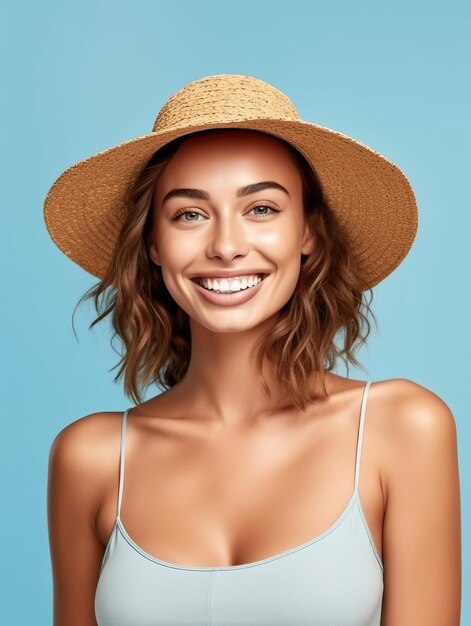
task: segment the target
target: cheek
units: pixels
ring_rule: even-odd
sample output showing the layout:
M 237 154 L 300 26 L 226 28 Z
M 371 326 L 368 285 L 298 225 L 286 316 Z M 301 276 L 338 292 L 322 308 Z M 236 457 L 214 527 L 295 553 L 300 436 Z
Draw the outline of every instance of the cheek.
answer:
M 278 295 L 285 303 L 291 297 L 298 281 L 301 267 L 301 242 L 298 230 L 291 224 L 287 224 L 285 229 L 281 229 L 271 234 L 270 239 L 266 241 L 267 245 L 266 250 L 270 249 L 270 255 L 277 268 L 279 275 L 280 282 Z
M 159 251 L 161 266 L 162 279 L 168 291 L 173 299 L 179 306 L 185 310 L 187 306 L 187 297 L 185 293 L 187 286 L 182 285 L 182 276 L 195 260 L 195 253 L 200 248 L 194 245 L 193 239 L 187 236 L 182 236 L 178 237 L 178 233 L 173 232 L 171 235 L 163 233 L 156 241 Z
M 266 231 L 263 235 L 258 237 L 258 242 L 265 252 L 271 256 L 277 262 L 283 265 L 287 264 L 290 266 L 300 263 L 301 251 L 301 239 L 296 225 L 291 222 L 277 225 L 278 227 Z
M 162 275 L 163 282 L 172 299 L 184 310 L 187 311 L 188 302 L 182 291 L 181 286 L 175 279 L 175 272 L 179 271 L 174 268 L 169 266 L 164 261 L 161 267 Z
M 186 262 L 191 256 L 191 238 L 184 236 L 184 233 L 163 227 L 154 232 L 154 241 L 160 257 L 163 273 L 167 267 L 169 273 L 176 271 L 184 267 Z

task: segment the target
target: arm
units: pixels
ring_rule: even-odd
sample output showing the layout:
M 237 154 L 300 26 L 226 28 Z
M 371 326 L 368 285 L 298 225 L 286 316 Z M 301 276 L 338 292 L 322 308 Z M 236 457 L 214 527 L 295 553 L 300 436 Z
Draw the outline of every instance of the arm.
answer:
M 437 395 L 411 381 L 400 379 L 395 382 L 394 396 L 386 425 L 385 464 L 387 484 L 387 501 L 383 531 L 383 553 L 385 565 L 385 579 L 381 626 L 459 626 L 461 599 L 461 528 L 460 495 L 456 424 L 450 409 Z
M 98 579 L 99 570 L 105 549 L 94 532 L 94 516 L 97 505 L 97 495 L 100 482 L 97 467 L 99 456 L 97 452 L 98 445 L 93 435 L 97 429 L 92 416 L 87 416 L 65 427 L 56 437 L 50 449 L 48 475 L 48 514 L 49 540 L 52 566 L 54 601 L 54 626 L 97 626 L 94 611 L 94 596 Z

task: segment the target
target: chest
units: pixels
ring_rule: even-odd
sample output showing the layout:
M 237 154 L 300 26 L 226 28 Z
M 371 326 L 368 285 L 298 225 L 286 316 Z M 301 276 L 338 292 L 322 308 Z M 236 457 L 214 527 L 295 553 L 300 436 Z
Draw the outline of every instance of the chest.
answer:
M 258 561 L 296 547 L 320 535 L 333 526 L 345 510 L 353 493 L 357 426 L 356 419 L 336 424 L 315 423 L 291 430 L 267 429 L 250 435 L 200 439 L 170 436 L 150 437 L 137 429 L 128 429 L 121 520 L 130 538 L 145 552 L 165 561 L 192 566 L 232 566 Z M 368 450 L 376 450 L 371 441 L 363 452 L 359 488 L 362 506 L 377 550 L 381 557 L 383 503 L 377 460 Z M 105 547 L 115 523 L 117 483 L 111 483 L 97 516 L 97 529 Z

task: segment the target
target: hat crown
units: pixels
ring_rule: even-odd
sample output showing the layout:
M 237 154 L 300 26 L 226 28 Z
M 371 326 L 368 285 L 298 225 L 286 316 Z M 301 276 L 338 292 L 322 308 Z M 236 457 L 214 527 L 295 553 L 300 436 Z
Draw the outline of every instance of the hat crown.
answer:
M 165 103 L 156 118 L 152 132 L 158 132 L 195 125 L 230 122 L 244 121 L 248 119 L 278 119 L 295 121 L 300 119 L 298 112 L 289 98 L 282 92 L 265 81 L 251 76 L 232 74 L 219 74 L 196 80 L 188 84 L 173 94 Z

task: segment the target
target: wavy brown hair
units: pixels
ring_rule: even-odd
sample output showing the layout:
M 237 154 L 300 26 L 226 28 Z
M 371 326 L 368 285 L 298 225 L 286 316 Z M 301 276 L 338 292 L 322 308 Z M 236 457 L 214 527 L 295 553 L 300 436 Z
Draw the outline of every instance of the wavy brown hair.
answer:
M 272 365 L 275 376 L 295 407 L 303 411 L 314 397 L 311 390 L 312 376 L 320 378 L 322 390 L 326 396 L 324 370 L 331 371 L 340 357 L 345 363 L 348 375 L 349 362 L 365 370 L 354 355 L 370 333 L 369 313 L 377 323 L 370 307 L 373 296 L 372 289 L 366 291 L 349 240 L 325 200 L 315 172 L 301 154 L 287 142 L 275 137 L 287 147 L 296 162 L 302 179 L 304 213 L 316 243 L 311 254 L 302 256 L 299 278 L 293 295 L 275 317 L 271 326 L 257 342 L 252 351 L 265 394 L 271 396 L 262 372 L 265 359 Z M 173 299 L 163 281 L 161 268 L 153 263 L 148 253 L 146 242 L 152 227 L 152 199 L 156 182 L 182 142 L 188 135 L 178 138 L 157 151 L 142 170 L 127 199 L 129 209 L 121 229 L 106 274 L 81 297 L 75 308 L 84 300 L 92 298 L 98 317 L 90 324 L 89 329 L 110 314 L 113 331 L 111 342 L 118 336 L 121 341 L 121 359 L 112 369 L 119 367 L 114 383 L 124 375 L 124 392 L 137 404 L 143 402 L 141 392 L 153 382 L 166 391 L 183 378 L 189 365 L 191 349 L 189 317 Z M 343 344 L 339 348 L 334 341 L 338 333 L 343 333 Z M 240 129 L 221 129 L 226 133 Z M 212 129 L 198 132 L 211 133 Z

